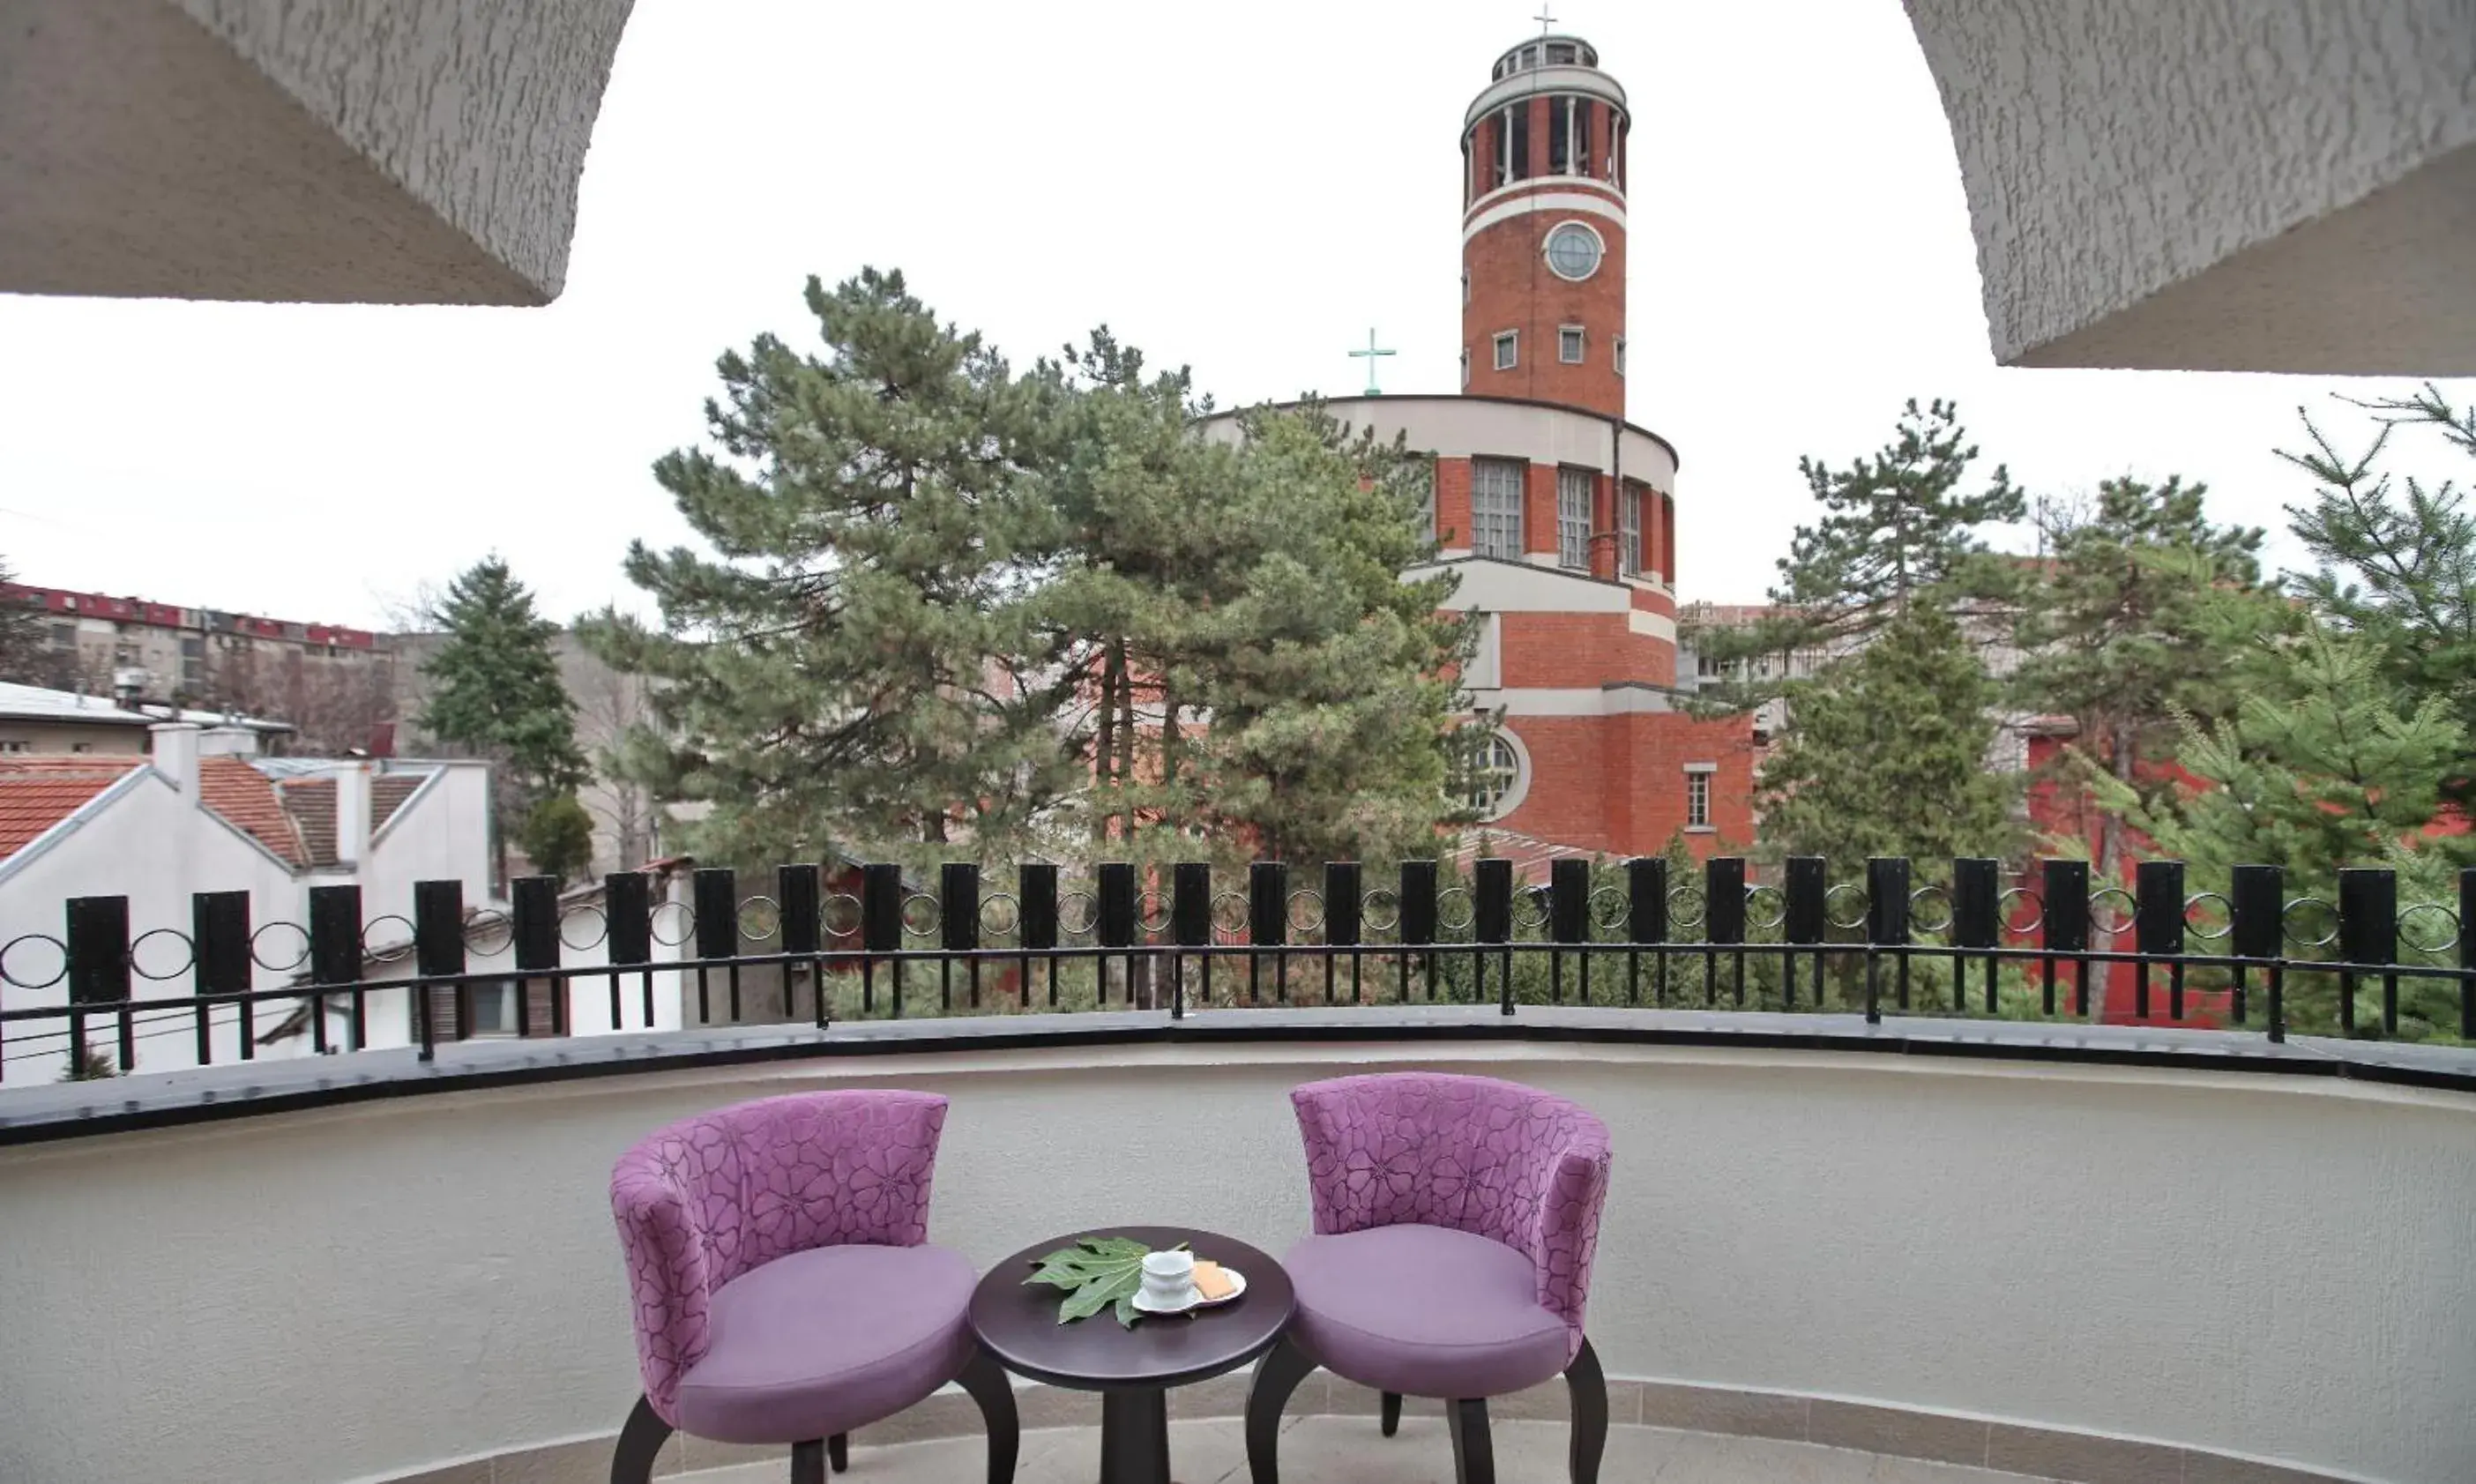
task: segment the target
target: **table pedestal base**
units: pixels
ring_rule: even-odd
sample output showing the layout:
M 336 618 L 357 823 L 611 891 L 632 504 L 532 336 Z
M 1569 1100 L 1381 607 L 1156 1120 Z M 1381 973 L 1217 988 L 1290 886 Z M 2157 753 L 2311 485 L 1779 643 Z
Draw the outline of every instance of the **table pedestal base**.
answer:
M 1108 1390 L 1102 1396 L 1101 1484 L 1171 1484 L 1165 1390 L 1157 1388 Z

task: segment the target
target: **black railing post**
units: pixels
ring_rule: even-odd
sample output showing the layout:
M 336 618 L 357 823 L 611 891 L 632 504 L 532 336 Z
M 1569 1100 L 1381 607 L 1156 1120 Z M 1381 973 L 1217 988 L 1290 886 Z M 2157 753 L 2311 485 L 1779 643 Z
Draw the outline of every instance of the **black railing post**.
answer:
M 643 966 L 641 983 L 643 1029 L 654 1030 L 656 1021 L 653 973 L 652 879 L 640 871 L 608 874 L 604 880 L 604 905 L 608 962 L 610 966 L 610 1003 L 612 1030 L 625 1029 L 621 981 L 626 968 Z
M 1103 952 L 1095 954 L 1099 1004 L 1105 1006 L 1106 949 L 1124 950 L 1128 1007 L 1135 1005 L 1136 960 L 1133 949 L 1137 934 L 1139 911 L 1138 885 L 1135 868 L 1131 862 L 1106 862 L 1099 866 L 1097 874 L 1095 945 Z
M 1897 1004 L 1905 1012 L 1910 1004 L 1907 954 L 1897 952 L 1910 941 L 1910 862 L 1904 857 L 1870 857 L 1868 862 L 1868 901 L 1867 1015 L 1869 1024 L 1880 1024 L 1878 955 L 1882 948 L 1892 948 L 1898 957 Z
M 979 867 L 975 862 L 953 861 L 941 863 L 939 894 L 940 947 L 947 955 L 961 955 L 967 965 L 967 992 L 969 1006 L 977 1010 L 979 1004 L 980 973 L 978 956 L 980 918 Z M 941 1000 L 950 1010 L 951 957 L 941 961 Z
M 2394 871 L 2378 868 L 2347 868 L 2339 873 L 2339 920 L 2340 958 L 2347 964 L 2389 966 L 2396 962 L 2396 880 Z M 2385 1035 L 2397 1033 L 2397 975 L 2392 971 L 2383 975 L 2384 993 L 2382 1023 Z M 2354 994 L 2356 975 L 2343 971 L 2340 977 L 2342 1030 L 2351 1035 L 2355 1032 Z
M 734 873 L 730 868 L 698 868 L 693 876 L 694 950 L 701 966 L 696 971 L 701 1023 L 711 1023 L 707 964 L 715 960 L 726 961 L 730 1022 L 735 1025 L 741 1021 L 742 1009 L 738 965 L 739 942 L 738 922 L 739 904 Z
M 823 1029 L 829 1022 L 822 957 L 824 946 L 822 871 L 816 863 L 778 864 L 776 887 L 780 947 L 784 955 L 805 955 L 811 984 L 813 1025 Z M 796 1009 L 790 988 L 793 967 L 787 956 L 781 968 L 784 986 L 784 1014 L 791 1015 Z
M 518 973 L 517 1011 L 519 1036 L 533 1034 L 531 1000 L 532 976 L 543 975 L 550 984 L 548 1034 L 556 1037 L 568 1035 L 567 982 L 557 972 L 560 966 L 557 878 L 535 876 L 518 878 L 511 885 L 511 935 L 514 966 Z
M 1995 859 L 1984 857 L 1956 857 L 1952 863 L 1950 940 L 1955 950 L 1999 948 L 1999 865 Z M 1999 1013 L 1997 956 L 1990 952 L 1984 959 L 1984 1010 L 1989 1017 Z M 1967 1014 L 1966 960 L 1956 952 L 1952 961 L 1952 1002 L 1957 1013 Z
M 247 995 L 254 987 L 250 892 L 241 890 L 193 894 L 192 904 L 195 988 L 198 996 Z M 313 982 L 345 983 L 360 978 L 359 886 L 312 887 L 310 899 L 310 966 Z M 210 1003 L 202 1003 L 196 1022 L 199 1065 L 210 1064 Z M 364 1015 L 356 994 L 353 1050 L 363 1050 L 366 1043 Z M 238 1051 L 243 1060 L 254 1056 L 254 1041 L 244 1038 Z M 324 901 L 326 921 L 322 934 L 322 892 L 343 895 Z M 323 1003 L 312 1017 L 323 1021 Z
M 1334 1002 L 1334 948 L 1347 948 L 1352 968 L 1352 1003 L 1363 1002 L 1360 943 L 1363 926 L 1363 874 L 1359 863 L 1352 861 L 1326 862 L 1324 872 L 1325 992 L 1326 1003 Z
M 1287 864 L 1275 861 L 1255 861 L 1250 866 L 1249 878 L 1249 1001 L 1252 1004 L 1258 997 L 1260 953 L 1251 950 L 1283 948 L 1287 943 L 1288 908 Z M 1276 952 L 1274 959 L 1279 1002 L 1287 1003 L 1288 965 L 1286 955 Z
M 1018 866 L 1019 946 L 1025 951 L 1020 965 L 1022 997 L 1028 1005 L 1035 952 L 1048 960 L 1047 1003 L 1054 1009 L 1058 1002 L 1057 962 L 1053 955 L 1059 941 L 1058 867 L 1052 862 L 1027 862 Z
M 1515 990 L 1512 968 L 1512 925 L 1513 873 L 1511 860 L 1499 857 L 1484 857 L 1473 862 L 1473 937 L 1476 944 L 1501 946 L 1500 1014 L 1511 1017 L 1515 1012 Z M 1485 950 L 1479 948 L 1473 952 L 1477 971 L 1476 997 L 1484 998 Z
M 417 881 L 414 887 L 414 940 L 416 972 L 423 981 L 416 992 L 416 1015 L 421 1060 L 434 1058 L 436 987 L 427 982 L 431 978 L 462 976 L 466 969 L 462 885 L 458 879 Z M 472 1025 L 472 985 L 459 979 L 449 993 L 453 1008 L 453 1040 L 466 1039 Z
M 1590 869 L 1588 861 L 1577 856 L 1554 859 L 1550 865 L 1549 903 L 1549 936 L 1557 947 L 1551 950 L 1551 1002 L 1561 1002 L 1563 946 L 1585 944 L 1591 938 L 1589 917 Z M 1589 955 L 1585 953 L 1578 955 L 1578 1002 L 1589 1003 Z
M 1423 983 L 1427 1000 L 1434 1000 L 1436 958 L 1432 946 L 1436 941 L 1439 913 L 1439 863 L 1432 859 L 1404 859 L 1399 866 L 1399 939 L 1403 950 L 1399 962 L 1401 1001 L 1408 1002 L 1411 951 L 1424 950 Z
M 1818 1011 L 1823 1007 L 1823 953 L 1821 947 L 1826 933 L 1827 862 L 1823 856 L 1789 856 L 1783 863 L 1782 936 L 1785 943 L 1813 947 L 1813 1001 Z M 1795 1009 L 1795 953 L 1783 953 L 1783 1009 Z
M 864 1014 L 874 1012 L 874 971 L 878 955 L 900 954 L 903 945 L 903 885 L 900 865 L 888 862 L 870 862 L 861 867 L 861 927 Z M 904 1011 L 904 974 L 900 956 L 889 958 L 891 1016 L 900 1020 Z
M 65 904 L 67 998 L 70 1008 L 69 1061 L 72 1069 L 80 1069 L 87 1052 L 84 1005 L 119 1005 L 117 1046 L 122 1072 L 135 1072 L 136 1051 L 129 1004 L 131 994 L 131 951 L 128 902 L 126 896 L 90 896 L 68 899 Z
M 2141 954 L 2136 977 L 2136 1015 L 2146 1020 L 2150 1013 L 2148 974 L 2152 958 L 2169 957 L 2169 1019 L 2180 1022 L 2183 1018 L 2184 968 L 2180 958 L 2185 947 L 2186 906 L 2184 863 L 2171 860 L 2140 861 L 2136 869 L 2136 951 Z
M 1743 948 L 1746 935 L 1746 860 L 1738 856 L 1714 856 L 1705 862 L 1705 942 L 1733 947 L 1734 1004 L 1741 1009 L 1745 1002 L 1746 955 Z M 1705 952 L 1706 1006 L 1716 1004 L 1716 975 L 1713 952 Z
M 361 931 L 361 899 L 359 885 L 332 885 L 310 887 L 308 899 L 310 975 L 313 986 L 358 985 L 365 977 Z M 210 898 L 235 899 L 239 923 L 241 977 L 247 980 L 247 926 L 249 900 L 247 892 L 198 894 L 193 910 L 202 960 L 211 923 L 218 912 L 231 913 L 233 907 L 210 908 Z M 352 991 L 348 1039 L 354 1051 L 367 1048 L 366 993 L 357 988 Z M 313 1048 L 322 1053 L 328 1049 L 324 1026 L 329 1002 L 323 994 L 312 997 L 312 1023 L 319 1030 Z
M 2088 861 L 2048 857 L 2042 862 L 2042 947 L 2047 953 L 2043 962 L 2046 1014 L 2054 1013 L 2054 955 L 2070 955 L 2075 973 L 2073 1017 L 2086 1020 L 2090 1012 L 2088 950 L 2090 945 L 2091 918 Z
M 2464 868 L 2459 875 L 2457 943 L 2462 970 L 2476 971 L 2476 867 Z M 2476 974 L 2462 977 L 2459 987 L 2462 1018 L 2461 1034 L 2462 1040 L 2476 1041 Z
M 2286 1035 L 2283 996 L 2283 874 L 2279 866 L 2249 864 L 2233 867 L 2230 884 L 2230 951 L 2240 960 L 2265 961 L 2267 1031 L 2270 1042 L 2283 1042 Z M 2233 1007 L 2239 1026 L 2247 1020 L 2246 991 L 2248 965 L 2240 962 L 2235 969 Z
M 1173 869 L 1171 916 L 1174 941 L 1182 949 L 1209 948 L 1212 934 L 1210 865 L 1204 861 L 1177 862 Z M 1185 966 L 1182 960 L 1174 964 L 1171 1010 L 1173 1020 L 1183 1017 Z M 1201 996 L 1206 1008 L 1211 1005 L 1211 953 L 1201 954 Z
M 1660 856 L 1637 856 L 1626 861 L 1627 892 L 1628 974 L 1627 1003 L 1638 1002 L 1638 952 L 1641 946 L 1654 946 L 1655 1005 L 1665 1006 L 1667 978 L 1667 943 L 1670 931 L 1668 862 Z

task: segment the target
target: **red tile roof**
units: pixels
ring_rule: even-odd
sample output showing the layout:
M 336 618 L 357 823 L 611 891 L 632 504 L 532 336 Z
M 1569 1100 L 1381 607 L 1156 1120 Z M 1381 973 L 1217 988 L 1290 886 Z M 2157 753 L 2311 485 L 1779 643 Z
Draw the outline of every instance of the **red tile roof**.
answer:
M 321 866 L 338 863 L 337 829 L 335 814 L 335 779 L 334 776 L 286 778 L 280 786 L 281 804 L 300 830 L 310 864 Z M 423 772 L 377 774 L 370 779 L 371 829 L 375 834 L 431 776 Z
M 146 764 L 145 757 L 73 755 L 0 758 L 0 859 L 15 853 L 132 771 Z
M 248 761 L 238 756 L 219 755 L 200 758 L 201 795 L 205 804 L 298 869 L 310 860 L 300 833 L 279 801 L 271 781 Z

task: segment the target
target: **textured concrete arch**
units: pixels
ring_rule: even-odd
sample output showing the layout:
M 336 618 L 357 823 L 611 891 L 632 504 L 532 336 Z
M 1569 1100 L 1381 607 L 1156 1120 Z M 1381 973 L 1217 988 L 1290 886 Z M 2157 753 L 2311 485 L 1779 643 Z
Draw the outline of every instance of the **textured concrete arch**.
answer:
M 2476 375 L 2476 0 L 1905 0 L 1950 123 L 1978 246 L 1991 339 L 1997 359 L 2009 364 L 2426 375 Z
M 562 287 L 583 161 L 631 0 L 12 0 L 0 7 L 0 291 L 243 300 L 539 305 Z

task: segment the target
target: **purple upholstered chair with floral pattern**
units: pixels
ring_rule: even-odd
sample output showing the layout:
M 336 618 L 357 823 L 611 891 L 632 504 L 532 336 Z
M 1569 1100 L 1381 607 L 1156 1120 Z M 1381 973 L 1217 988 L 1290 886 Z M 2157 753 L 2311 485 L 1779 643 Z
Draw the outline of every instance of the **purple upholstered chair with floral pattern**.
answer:
M 1538 1384 L 1563 1373 L 1571 1389 L 1573 1423 L 1570 1461 L 1573 1484 L 1595 1484 L 1608 1419 L 1604 1377 L 1582 1326 L 1611 1157 L 1606 1125 L 1575 1103 L 1527 1087 L 1490 1078 L 1424 1073 L 1346 1077 L 1300 1086 L 1291 1095 L 1304 1140 L 1315 1233 L 1291 1249 L 1283 1260 L 1298 1296 L 1289 1335 L 1258 1364 L 1247 1410 L 1247 1445 L 1253 1484 L 1277 1484 L 1276 1447 L 1281 1410 L 1295 1386 L 1318 1366 L 1382 1393 L 1382 1431 L 1395 1433 L 1404 1394 L 1445 1401 L 1459 1484 L 1494 1484 L 1485 1399 Z
M 612 1173 L 611 1200 L 632 1287 L 643 1395 L 624 1426 L 613 1460 L 612 1484 L 645 1484 L 662 1444 L 674 1430 L 721 1442 L 790 1447 L 793 1484 L 823 1484 L 827 1467 L 847 1468 L 847 1434 L 914 1405 L 949 1382 L 959 1381 L 978 1402 L 987 1426 L 990 1484 L 1011 1481 L 1019 1445 L 1018 1416 L 1005 1373 L 979 1350 L 966 1319 L 977 1273 L 959 1253 L 925 1245 L 932 1173 L 949 1102 L 941 1096 L 897 1091 L 841 1091 L 771 1098 L 691 1118 L 656 1131 L 622 1157 Z

